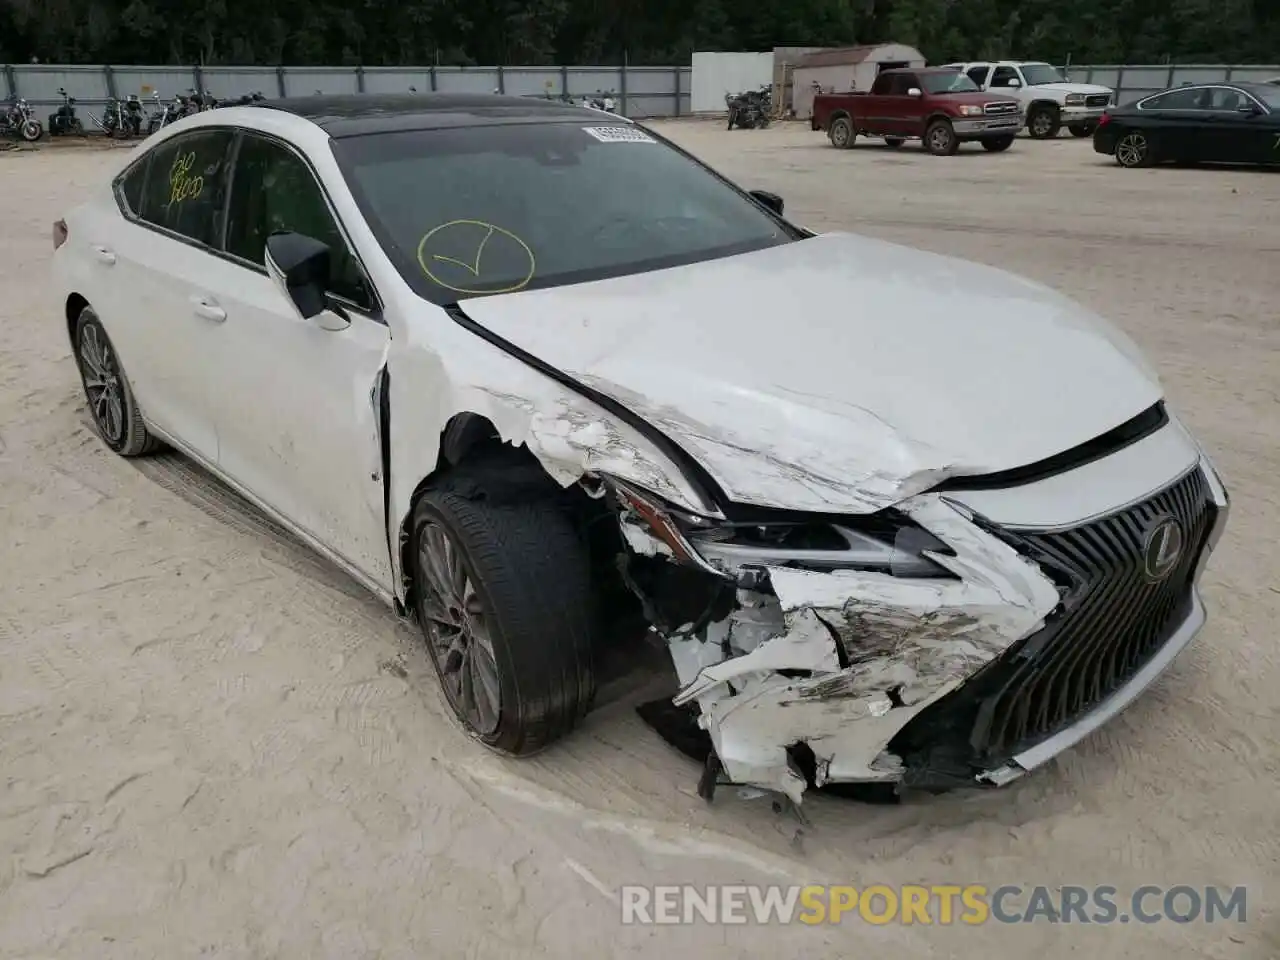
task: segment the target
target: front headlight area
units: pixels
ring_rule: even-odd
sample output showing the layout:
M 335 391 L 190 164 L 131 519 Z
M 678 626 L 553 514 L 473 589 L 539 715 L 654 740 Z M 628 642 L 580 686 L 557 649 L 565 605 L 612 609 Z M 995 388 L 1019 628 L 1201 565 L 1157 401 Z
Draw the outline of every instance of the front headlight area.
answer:
M 700 517 L 670 505 L 656 495 L 623 481 L 608 478 L 605 484 L 615 499 L 622 534 L 634 551 L 643 555 L 663 555 L 744 587 L 758 586 L 760 573 L 767 567 L 790 567 L 814 571 L 863 570 L 907 578 L 956 579 L 953 574 L 928 556 L 932 554 L 951 555 L 950 547 L 909 518 L 889 510 L 860 517 L 803 515 L 771 510 L 752 510 L 749 516 L 728 519 Z
M 938 582 L 955 583 L 958 578 L 931 557 L 954 555 L 944 542 L 904 515 L 889 510 L 863 517 L 825 517 L 759 509 L 735 518 L 709 518 L 684 511 L 647 490 L 615 478 L 603 478 L 601 494 L 610 497 L 627 551 L 619 559 L 619 570 L 630 591 L 638 597 L 650 626 L 669 641 L 693 640 L 693 644 L 672 642 L 671 647 L 681 686 L 691 684 L 702 667 L 751 652 L 763 642 L 787 632 L 784 613 L 771 581 L 770 570 L 788 569 L 835 574 L 859 571 L 915 583 Z M 833 626 L 829 638 L 838 648 L 838 666 L 845 666 L 857 652 L 844 649 Z

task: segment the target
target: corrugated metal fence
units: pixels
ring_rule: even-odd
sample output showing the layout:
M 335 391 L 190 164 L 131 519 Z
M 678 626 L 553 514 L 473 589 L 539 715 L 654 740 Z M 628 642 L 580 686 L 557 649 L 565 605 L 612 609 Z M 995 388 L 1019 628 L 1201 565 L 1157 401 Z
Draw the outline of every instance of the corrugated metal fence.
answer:
M 1188 83 L 1237 82 L 1261 81 L 1280 76 L 1280 65 L 1237 65 L 1205 64 L 1167 65 L 1072 65 L 1064 69 L 1069 79 L 1079 82 L 1094 83 L 1109 87 L 1117 91 L 1116 103 L 1127 104 L 1164 89 Z
M 261 91 L 268 98 L 316 94 L 405 93 L 415 86 L 418 92 L 491 93 L 495 90 L 511 95 L 578 97 L 603 91 L 618 99 L 620 112 L 631 117 L 657 117 L 690 113 L 690 67 L 623 67 L 617 66 L 513 67 L 205 67 L 23 64 L 0 67 L 0 97 L 23 96 L 34 105 L 50 108 L 62 102 L 59 87 L 85 105 L 100 104 L 110 97 L 136 94 L 146 99 L 158 93 L 164 100 L 193 89 L 224 99 Z

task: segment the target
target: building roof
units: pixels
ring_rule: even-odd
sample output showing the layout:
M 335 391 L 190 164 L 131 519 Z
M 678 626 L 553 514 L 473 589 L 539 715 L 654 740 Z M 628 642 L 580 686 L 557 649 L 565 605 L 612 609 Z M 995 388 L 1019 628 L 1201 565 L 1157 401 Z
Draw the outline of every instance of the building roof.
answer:
M 493 94 L 410 93 L 406 94 L 359 94 L 299 97 L 261 101 L 253 106 L 287 112 L 311 121 L 336 138 L 376 133 L 502 124 L 537 123 L 579 120 L 601 120 L 600 112 L 554 100 Z M 629 123 L 625 118 L 617 117 L 616 123 Z
M 885 47 L 897 45 L 889 43 L 879 43 L 816 51 L 801 57 L 797 60 L 795 66 L 800 68 L 857 64 L 873 58 L 875 53 Z

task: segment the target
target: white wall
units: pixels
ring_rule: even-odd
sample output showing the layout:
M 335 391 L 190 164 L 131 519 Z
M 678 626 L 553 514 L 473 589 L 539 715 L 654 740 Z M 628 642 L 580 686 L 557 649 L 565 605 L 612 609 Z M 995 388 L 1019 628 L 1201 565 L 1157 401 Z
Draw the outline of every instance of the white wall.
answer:
M 691 112 L 722 112 L 726 110 L 724 98 L 727 93 L 737 93 L 773 83 L 773 53 L 725 52 L 695 52 L 692 57 L 691 100 Z

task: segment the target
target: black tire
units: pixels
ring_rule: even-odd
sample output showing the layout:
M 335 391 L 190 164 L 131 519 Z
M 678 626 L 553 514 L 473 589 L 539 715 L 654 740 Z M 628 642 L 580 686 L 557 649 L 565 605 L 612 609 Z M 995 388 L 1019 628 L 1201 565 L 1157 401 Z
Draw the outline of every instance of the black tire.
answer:
M 1010 148 L 1016 139 L 1014 135 L 984 138 L 981 141 L 983 148 L 989 152 L 1002 152 Z
M 1151 141 L 1145 132 L 1137 130 L 1130 130 L 1123 133 L 1117 138 L 1113 152 L 1118 165 L 1129 168 L 1136 168 L 1149 166 L 1155 162 L 1155 153 Z
M 90 307 L 85 307 L 78 317 L 75 328 L 74 352 L 90 412 L 99 434 L 110 449 L 123 457 L 133 457 L 153 452 L 161 447 L 162 443 L 148 432 L 117 353 L 99 319 Z
M 828 136 L 832 145 L 840 149 L 851 149 L 856 141 L 856 133 L 849 118 L 842 116 L 832 120 L 828 128 Z
M 1096 128 L 1096 124 L 1084 123 L 1072 124 L 1068 126 L 1068 130 L 1073 137 L 1080 138 L 1090 137 Z
M 957 153 L 959 146 L 959 141 L 950 122 L 943 119 L 938 119 L 930 123 L 925 132 L 924 139 L 924 146 L 929 153 L 936 156 L 949 156 Z
M 512 755 L 530 755 L 569 733 L 591 708 L 595 693 L 591 635 L 592 601 L 589 558 L 569 516 L 545 497 L 519 502 L 477 496 L 477 483 L 465 465 L 422 494 L 415 506 L 412 523 L 414 594 L 419 622 L 447 702 L 472 736 L 498 751 Z M 458 620 L 465 624 L 453 637 L 470 632 L 473 639 L 454 645 L 472 651 L 444 653 L 450 633 L 441 616 L 450 613 L 432 590 L 427 564 L 450 553 L 438 545 L 447 540 L 464 576 L 458 603 Z M 478 675 L 496 673 L 498 704 L 469 710 L 463 690 L 466 673 L 473 689 L 490 689 Z M 478 623 L 489 643 L 474 640 Z
M 884 142 L 885 146 L 892 149 L 900 148 L 905 142 L 905 138 L 893 137 L 885 137 Z
M 1062 127 L 1059 108 L 1051 104 L 1037 104 L 1030 109 L 1027 116 L 1027 129 L 1030 136 L 1035 139 L 1050 139 L 1056 137 L 1059 133 Z

